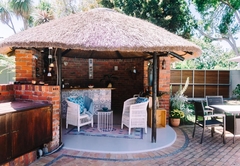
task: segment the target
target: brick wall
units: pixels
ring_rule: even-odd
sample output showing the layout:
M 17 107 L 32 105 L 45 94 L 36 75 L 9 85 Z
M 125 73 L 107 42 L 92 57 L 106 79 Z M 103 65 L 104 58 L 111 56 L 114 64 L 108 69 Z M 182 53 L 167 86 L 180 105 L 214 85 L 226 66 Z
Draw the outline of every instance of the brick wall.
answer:
M 127 99 L 133 96 L 133 94 L 137 94 L 141 91 L 148 87 L 148 61 L 144 61 L 140 58 L 130 59 L 103 60 L 97 59 L 93 59 L 93 79 L 89 79 L 88 72 L 88 59 L 75 58 L 71 58 L 63 57 L 62 60 L 64 62 L 68 62 L 67 66 L 62 65 L 62 76 L 66 82 L 70 84 L 70 86 L 75 86 L 86 87 L 90 84 L 92 84 L 96 87 L 106 87 L 105 83 L 100 81 L 104 74 L 112 74 L 118 77 L 118 80 L 114 80 L 113 88 L 117 88 L 112 91 L 112 110 L 122 111 L 123 102 Z M 159 91 L 170 92 L 170 58 L 165 57 L 160 59 L 159 83 Z M 168 94 L 159 98 L 160 103 L 160 107 L 167 110 L 167 119 L 168 121 L 169 103 L 169 99 L 170 95 Z M 135 66 L 137 70 L 136 76 L 129 71 Z M 162 62 L 163 58 L 166 62 L 166 69 L 162 70 Z M 114 72 L 114 66 L 118 66 L 118 70 Z
M 37 155 L 36 151 L 32 151 L 32 152 L 27 153 L 9 162 L 2 165 L 3 166 L 27 166 L 34 162 L 36 159 L 37 161 Z
M 89 84 L 93 84 L 96 87 L 106 87 L 105 82 L 100 80 L 107 74 L 112 74 L 119 78 L 113 81 L 113 87 L 116 89 L 112 91 L 112 109 L 119 111 L 122 111 L 123 102 L 127 99 L 133 96 L 133 94 L 137 94 L 142 91 L 148 87 L 147 75 L 148 63 L 141 58 L 125 59 L 109 59 L 105 60 L 99 59 L 93 59 L 93 79 L 89 79 L 89 68 L 88 59 L 62 57 L 62 77 L 65 81 L 65 83 L 69 83 L 69 86 L 79 86 L 85 89 Z M 24 75 L 27 77 L 27 80 L 41 80 L 50 85 L 56 85 L 56 74 L 56 64 L 54 68 L 53 67 L 52 77 L 47 77 L 48 65 L 48 51 L 43 51 L 46 53 L 35 52 L 28 50 L 16 50 L 16 65 L 20 65 L 20 67 L 18 66 L 16 71 L 18 72 L 17 79 L 21 80 Z M 160 68 L 159 75 L 159 91 L 164 91 L 169 92 L 170 74 L 170 57 L 165 57 L 160 59 L 159 68 Z M 160 107 L 164 108 L 169 111 L 169 95 L 165 95 L 160 98 Z M 164 58 L 166 61 L 166 69 L 162 71 L 162 61 Z M 137 74 L 133 74 L 131 71 L 134 66 L 135 66 L 137 70 Z M 117 71 L 114 70 L 114 66 L 119 66 Z M 37 60 L 33 58 L 33 54 L 39 58 Z M 22 99 L 29 98 L 22 94 Z M 40 75 L 40 77 L 36 77 L 37 71 Z M 65 67 L 64 62 L 69 62 Z M 28 66 L 28 72 L 22 69 L 27 69 Z M 32 75 L 28 75 L 27 73 L 32 73 Z M 45 73 L 41 72 L 45 69 Z M 31 63 L 32 67 L 29 67 Z M 35 69 L 38 68 L 38 71 Z
M 33 52 L 30 50 L 21 49 L 17 49 L 15 52 L 16 59 L 15 57 L 16 65 L 16 81 L 19 81 L 23 83 L 28 83 L 32 81 L 32 79 L 35 79 L 35 71 L 36 65 L 35 61 L 33 57 Z
M 0 85 L 0 103 L 13 101 L 14 99 L 14 94 L 13 85 L 2 85 L 4 84 Z
M 129 59 L 103 60 L 97 59 L 93 59 L 93 79 L 89 79 L 89 74 L 88 76 L 89 70 L 88 59 L 75 58 L 71 58 L 63 57 L 62 62 L 68 62 L 67 66 L 62 65 L 62 76 L 66 82 L 70 84 L 70 86 L 79 86 L 85 88 L 90 84 L 92 84 L 96 87 L 106 87 L 105 81 L 100 81 L 104 75 L 108 74 L 112 74 L 118 78 L 118 80 L 113 80 L 113 87 L 117 89 L 112 91 L 112 110 L 122 111 L 123 103 L 125 100 L 133 96 L 133 94 L 138 94 L 139 92 L 144 90 L 142 81 L 143 79 L 143 72 L 144 68 L 143 63 L 144 63 L 142 58 Z M 136 67 L 138 73 L 134 74 L 131 71 L 134 66 Z M 114 66 L 119 66 L 117 71 L 114 70 Z
M 169 116 L 170 100 L 170 73 L 171 75 L 170 66 L 170 57 L 165 57 L 160 59 L 160 64 L 159 81 L 159 91 L 169 92 L 166 94 L 160 97 L 159 100 L 160 108 L 162 108 L 166 109 L 166 114 L 167 122 L 168 124 Z M 165 60 L 166 62 L 166 69 L 162 69 L 162 61 Z
M 85 89 L 89 84 L 93 84 L 96 87 L 106 87 L 105 82 L 100 80 L 107 74 L 112 74 L 119 78 L 117 80 L 113 80 L 113 87 L 116 89 L 112 91 L 112 109 L 122 111 L 123 102 L 127 99 L 133 96 L 133 94 L 137 94 L 145 89 L 148 85 L 147 78 L 147 73 L 144 71 L 147 71 L 147 61 L 144 62 L 142 58 L 124 59 L 114 59 L 116 60 L 108 59 L 110 60 L 93 59 L 93 79 L 89 79 L 89 68 L 88 59 L 62 57 L 62 77 L 65 81 L 65 83 L 69 83 L 70 86 L 79 86 Z M 25 61 L 31 63 L 32 63 L 33 67 L 28 69 L 32 71 L 32 77 L 29 77 L 28 80 L 35 79 L 39 81 L 41 79 L 46 83 L 50 85 L 56 85 L 56 74 L 56 64 L 54 68 L 53 67 L 52 77 L 47 77 L 47 62 L 43 60 L 48 56 L 40 53 L 34 53 L 28 50 L 25 50 L 25 57 L 24 54 L 24 50 L 18 50 L 16 61 L 24 59 L 22 58 L 24 57 L 29 59 Z M 169 59 L 165 57 L 167 69 L 165 70 L 160 70 L 159 75 L 160 79 L 159 86 L 159 90 L 164 91 L 169 91 L 169 83 L 168 79 L 167 74 L 170 74 L 170 68 Z M 166 100 L 163 100 L 161 103 L 164 108 L 168 110 L 168 106 L 167 95 L 165 95 Z M 131 69 L 135 66 L 137 70 L 137 74 L 131 73 Z M 25 74 L 23 70 L 18 70 L 19 76 L 21 76 Z M 36 61 L 33 57 L 32 59 L 33 54 L 39 58 Z M 114 70 L 114 66 L 119 66 L 117 71 Z M 40 77 L 36 77 L 36 72 L 40 73 Z M 42 73 L 44 66 L 46 72 Z M 64 62 L 69 62 L 65 67 Z M 160 69 L 161 67 L 161 61 L 163 58 L 160 61 Z M 39 68 L 37 72 L 35 68 Z M 144 85 L 142 80 L 144 79 Z

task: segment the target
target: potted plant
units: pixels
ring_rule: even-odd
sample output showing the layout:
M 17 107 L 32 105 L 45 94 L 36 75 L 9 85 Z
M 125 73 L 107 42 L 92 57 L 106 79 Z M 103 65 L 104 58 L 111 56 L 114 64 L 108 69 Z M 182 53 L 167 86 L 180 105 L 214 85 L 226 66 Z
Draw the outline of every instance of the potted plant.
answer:
M 176 127 L 180 125 L 180 119 L 183 118 L 184 118 L 184 112 L 180 110 L 176 109 L 175 109 L 171 111 L 170 112 L 170 122 L 173 127 Z
M 178 110 L 184 113 L 183 115 L 184 115 L 181 119 L 183 120 L 181 121 L 186 121 L 186 117 L 190 114 L 191 114 L 188 110 L 186 104 L 188 101 L 187 95 L 186 97 L 184 94 L 185 90 L 186 91 L 189 84 L 189 77 L 188 77 L 183 88 L 180 86 L 179 90 L 172 96 L 170 103 L 171 103 L 170 106 L 170 111 L 171 109 L 170 113 L 170 115 L 173 110 Z M 171 118 L 171 115 L 170 116 Z
M 105 83 L 108 88 L 112 88 L 113 80 L 118 80 L 118 77 L 114 76 L 116 75 L 111 74 L 107 74 L 103 76 L 103 78 L 99 81 L 102 82 L 100 81 L 105 81 Z

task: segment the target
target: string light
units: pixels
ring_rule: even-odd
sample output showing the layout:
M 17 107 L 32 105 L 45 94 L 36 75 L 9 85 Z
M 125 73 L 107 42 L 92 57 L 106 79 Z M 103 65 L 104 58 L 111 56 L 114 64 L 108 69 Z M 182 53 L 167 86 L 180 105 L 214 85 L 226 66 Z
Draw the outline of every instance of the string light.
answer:
M 54 67 L 54 63 L 53 65 L 52 60 L 53 56 L 51 54 L 52 47 L 49 47 L 49 53 L 48 57 L 49 61 L 49 68 L 47 76 L 50 77 L 52 76 L 51 72 L 52 68 L 50 67 Z

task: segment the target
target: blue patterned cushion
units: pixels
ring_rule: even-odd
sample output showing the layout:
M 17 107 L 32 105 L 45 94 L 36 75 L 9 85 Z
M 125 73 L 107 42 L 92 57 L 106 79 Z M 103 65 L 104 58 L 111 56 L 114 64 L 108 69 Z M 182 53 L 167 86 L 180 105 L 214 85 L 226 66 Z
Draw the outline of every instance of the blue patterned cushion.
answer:
M 67 100 L 74 103 L 79 104 L 80 108 L 80 114 L 83 114 L 85 112 L 84 109 L 85 108 L 84 105 L 84 100 L 82 96 L 77 96 L 79 97 L 68 97 Z
M 148 101 L 148 98 L 142 97 L 138 97 L 136 100 L 136 104 L 139 103 L 145 102 Z

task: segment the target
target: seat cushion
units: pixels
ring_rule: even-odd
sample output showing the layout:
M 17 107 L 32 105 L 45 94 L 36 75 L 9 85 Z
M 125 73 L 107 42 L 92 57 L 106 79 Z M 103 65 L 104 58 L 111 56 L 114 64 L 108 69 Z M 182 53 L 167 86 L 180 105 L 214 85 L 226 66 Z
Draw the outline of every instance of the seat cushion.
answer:
M 80 114 L 83 114 L 85 112 L 84 109 L 85 108 L 84 105 L 84 98 L 81 96 L 77 96 L 79 97 L 68 97 L 67 100 L 74 103 L 78 104 L 80 107 Z
M 139 97 L 137 98 L 135 103 L 138 104 L 136 103 L 140 103 L 148 101 L 148 98 L 143 97 Z

